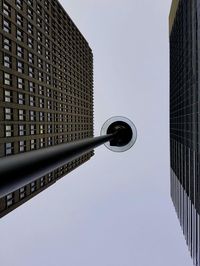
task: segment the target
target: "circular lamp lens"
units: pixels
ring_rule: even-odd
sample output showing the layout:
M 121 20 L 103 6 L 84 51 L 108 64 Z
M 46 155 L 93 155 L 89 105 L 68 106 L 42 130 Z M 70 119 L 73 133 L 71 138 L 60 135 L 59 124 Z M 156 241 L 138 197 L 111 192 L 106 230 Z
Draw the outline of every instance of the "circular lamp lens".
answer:
M 110 150 L 116 152 L 124 152 L 128 150 L 135 144 L 137 137 L 137 131 L 135 125 L 130 120 L 125 117 L 120 116 L 116 116 L 107 120 L 103 125 L 101 131 L 101 135 L 105 135 L 110 133 L 110 128 L 114 127 L 112 126 L 120 125 L 118 126 L 126 125 L 126 126 L 132 134 L 129 133 L 129 137 L 128 142 L 122 143 L 120 145 L 116 146 L 111 145 L 111 142 L 106 142 L 104 145 Z

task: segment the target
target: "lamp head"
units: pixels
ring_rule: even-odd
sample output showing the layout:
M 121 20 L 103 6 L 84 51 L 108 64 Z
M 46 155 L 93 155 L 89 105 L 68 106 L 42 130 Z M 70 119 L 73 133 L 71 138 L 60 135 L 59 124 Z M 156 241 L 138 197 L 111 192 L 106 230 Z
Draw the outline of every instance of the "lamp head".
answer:
M 110 150 L 116 152 L 123 152 L 128 150 L 133 146 L 136 141 L 137 137 L 137 131 L 135 125 L 128 119 L 124 117 L 120 116 L 116 116 L 109 119 L 105 122 L 101 130 L 101 135 L 112 134 L 114 134 L 114 138 L 109 142 L 105 143 L 105 146 Z

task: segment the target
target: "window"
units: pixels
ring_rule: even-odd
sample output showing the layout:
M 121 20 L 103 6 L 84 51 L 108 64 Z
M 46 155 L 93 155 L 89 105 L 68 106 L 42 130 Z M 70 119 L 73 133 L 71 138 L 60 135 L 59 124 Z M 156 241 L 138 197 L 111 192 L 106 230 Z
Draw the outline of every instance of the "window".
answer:
M 29 34 L 33 35 L 33 25 L 32 24 L 28 22 L 27 29 Z
M 39 106 L 40 108 L 44 108 L 44 100 L 45 99 L 41 98 L 39 100 Z
M 48 181 L 51 182 L 52 178 L 52 173 L 49 173 L 48 176 Z
M 50 109 L 52 108 L 52 102 L 48 100 L 47 103 L 47 108 Z
M 45 22 L 49 24 L 50 21 L 49 16 L 45 11 Z
M 49 26 L 47 25 L 45 25 L 45 33 L 48 34 L 49 34 Z
M 11 15 L 11 6 L 8 4 L 4 2 L 3 5 L 3 14 L 10 17 Z
M 33 106 L 34 108 L 35 104 L 35 96 L 29 96 L 29 102 L 30 106 Z
M 52 131 L 52 125 L 48 125 L 48 134 L 54 133 Z
M 22 42 L 23 42 L 23 32 L 19 29 L 17 29 L 16 34 L 17 41 L 18 40 Z
M 24 73 L 24 63 L 18 60 L 17 61 L 17 71 L 21 73 Z
M 45 0 L 44 5 L 47 10 L 49 10 L 49 1 Z
M 41 84 L 40 86 L 39 84 L 38 89 L 40 95 L 44 95 L 44 88 Z
M 52 92 L 51 89 L 47 88 L 47 97 L 51 97 L 52 96 Z
M 51 146 L 53 142 L 52 141 L 52 137 L 48 137 L 48 146 Z
M 42 28 L 42 19 L 38 17 L 37 18 L 37 26 L 41 28 Z
M 12 75 L 8 73 L 5 73 L 4 71 L 4 85 L 6 85 L 11 86 L 12 84 Z
M 40 125 L 40 134 L 44 134 L 44 125 Z
M 30 144 L 31 144 L 30 147 L 31 145 L 31 150 L 37 149 L 36 148 L 36 139 L 31 139 Z
M 5 155 L 12 155 L 14 150 L 14 144 L 12 143 L 5 143 Z
M 11 24 L 8 20 L 4 19 L 3 20 L 3 30 L 7 33 L 11 33 Z
M 23 27 L 23 17 L 19 14 L 17 14 L 16 19 L 16 21 L 17 25 Z
M 7 38 L 4 38 L 3 41 L 3 48 L 6 50 L 11 51 L 11 40 Z
M 23 58 L 24 56 L 24 48 L 19 45 L 17 45 L 17 56 Z
M 35 64 L 34 63 L 34 55 L 33 54 L 29 52 L 28 55 L 28 59 L 29 63 Z
M 4 54 L 4 67 L 11 68 L 12 67 L 11 60 L 11 56 L 10 56 L 6 54 Z
M 12 137 L 13 135 L 13 125 L 5 125 L 5 137 Z
M 45 43 L 46 47 L 50 48 L 50 43 L 49 39 L 45 38 Z
M 40 140 L 40 148 L 43 148 L 45 144 L 45 140 L 46 139 L 42 138 Z
M 21 93 L 18 93 L 18 103 L 22 105 L 26 104 L 25 103 L 25 95 Z
M 33 6 L 33 0 L 28 0 L 28 4 L 31 6 Z
M 26 142 L 24 141 L 19 141 L 19 152 L 24 152 L 26 149 Z
M 26 132 L 25 127 L 25 125 L 19 125 L 19 136 L 24 136 Z
M 21 9 L 22 11 L 23 7 L 23 0 L 16 0 L 16 4 L 17 8 Z
M 23 188 L 20 188 L 20 193 L 24 192 L 25 191 L 25 187 L 21 187 Z
M 38 66 L 39 68 L 43 68 L 43 60 L 40 58 L 38 58 Z
M 47 117 L 48 122 L 53 122 L 53 117 L 51 113 L 49 113 L 48 112 Z
M 42 34 L 39 30 L 37 33 L 37 40 L 41 42 L 42 42 Z
M 5 120 L 12 120 L 13 116 L 13 110 L 10 108 L 5 108 L 4 111 L 5 116 Z
M 37 5 L 37 9 L 36 10 L 39 15 L 42 15 L 42 8 L 38 3 Z
M 33 49 L 34 48 L 33 45 L 33 39 L 30 37 L 28 37 L 28 47 Z
M 36 134 L 36 125 L 30 125 L 30 134 L 32 135 Z
M 42 52 L 42 47 L 39 43 L 37 46 L 37 50 L 38 54 L 40 54 L 41 56 Z
M 44 112 L 40 112 L 39 115 L 40 120 L 41 122 L 44 121 L 44 115 L 45 117 Z
M 41 177 L 40 180 L 40 186 L 43 187 L 45 183 L 45 181 L 44 177 Z
M 18 89 L 24 89 L 24 79 L 23 78 L 19 78 L 18 76 L 17 81 L 17 85 Z
M 27 15 L 29 19 L 33 20 L 33 10 L 29 8 L 28 7 L 27 14 Z
M 47 49 L 45 52 L 45 57 L 46 59 L 50 60 L 50 53 Z
M 49 86 L 51 84 L 51 80 L 50 76 L 46 75 L 46 82 Z
M 47 62 L 46 65 L 46 72 L 50 73 L 50 66 Z
M 26 198 L 25 197 L 26 193 L 25 195 L 26 192 L 25 187 L 21 187 L 23 188 L 20 188 L 19 193 L 20 199 Z
M 35 83 L 34 82 L 30 82 L 29 80 L 29 91 L 35 93 Z
M 13 193 L 10 193 L 10 194 L 6 196 L 7 200 L 11 200 L 9 199 L 13 198 Z
M 6 203 L 7 207 L 11 207 L 9 206 L 13 205 L 14 201 L 14 193 L 11 193 L 7 195 L 6 198 Z
M 36 181 L 35 181 L 31 183 L 31 192 L 34 192 L 36 189 Z
M 18 109 L 18 116 L 20 121 L 25 121 L 26 119 L 26 115 L 25 110 L 20 109 L 19 111 Z
M 41 82 L 43 82 L 44 78 L 43 72 L 39 71 L 38 74 L 38 80 Z
M 29 76 L 30 77 L 34 78 L 34 68 L 29 66 L 28 68 Z
M 4 93 L 4 98 L 5 102 L 10 102 L 8 103 L 12 102 L 12 92 L 8 90 L 5 90 Z
M 31 110 L 30 110 L 29 114 L 30 118 L 30 121 L 36 121 L 36 115 L 35 111 Z

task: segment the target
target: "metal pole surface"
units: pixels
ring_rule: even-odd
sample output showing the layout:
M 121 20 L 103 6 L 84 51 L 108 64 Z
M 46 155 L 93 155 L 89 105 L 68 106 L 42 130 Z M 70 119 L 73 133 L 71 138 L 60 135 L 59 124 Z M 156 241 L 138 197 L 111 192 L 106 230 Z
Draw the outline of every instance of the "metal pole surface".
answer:
M 115 134 L 109 134 L 102 136 L 93 138 L 89 138 L 74 142 L 70 143 L 62 144 L 50 147 L 37 150 L 14 155 L 8 157 L 4 157 L 0 159 L 0 198 L 30 183 L 56 169 L 62 166 L 86 153 L 91 151 L 95 148 L 102 144 L 115 138 Z

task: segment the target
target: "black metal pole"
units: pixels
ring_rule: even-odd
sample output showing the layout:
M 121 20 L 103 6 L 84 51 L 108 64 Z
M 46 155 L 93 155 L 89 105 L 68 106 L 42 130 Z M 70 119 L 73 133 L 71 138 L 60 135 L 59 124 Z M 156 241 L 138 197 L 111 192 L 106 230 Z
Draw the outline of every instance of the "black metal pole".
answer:
M 74 159 L 92 150 L 102 144 L 114 139 L 116 135 L 116 131 L 115 133 L 93 138 L 89 138 L 71 143 L 57 145 L 55 146 L 33 151 L 2 158 L 0 160 L 0 198 L 30 183 L 56 169 L 60 167 Z

